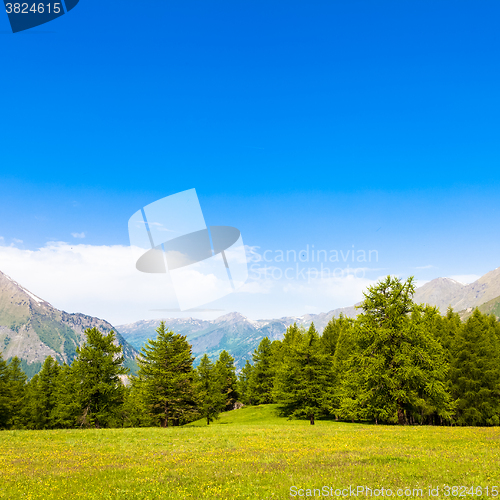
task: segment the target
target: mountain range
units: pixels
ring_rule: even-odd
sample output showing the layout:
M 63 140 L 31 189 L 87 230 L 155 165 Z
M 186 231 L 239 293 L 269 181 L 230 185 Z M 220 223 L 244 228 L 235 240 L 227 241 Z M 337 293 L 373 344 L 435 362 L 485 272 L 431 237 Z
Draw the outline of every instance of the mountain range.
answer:
M 320 333 L 332 317 L 337 317 L 342 313 L 346 316 L 354 318 L 358 312 L 355 306 L 333 309 L 327 313 L 311 314 L 297 317 L 293 316 L 267 320 L 252 320 L 238 313 L 230 313 L 213 320 L 202 320 L 193 318 L 173 319 L 164 319 L 166 326 L 175 332 L 186 336 L 193 347 L 193 354 L 199 356 L 206 352 L 213 360 L 224 348 L 234 357 L 237 368 L 241 368 L 247 359 L 251 359 L 251 354 L 266 335 L 271 340 L 282 339 L 287 327 L 294 323 L 307 327 L 313 322 Z M 414 302 L 437 306 L 444 315 L 449 305 L 465 319 L 476 306 L 482 311 L 500 316 L 500 267 L 483 276 L 471 284 L 463 284 L 450 278 L 437 278 L 418 288 L 414 296 Z M 154 338 L 161 319 L 116 326 L 118 330 L 136 349 L 140 349 L 149 338 Z
M 39 371 L 46 357 L 51 356 L 61 362 L 70 363 L 76 355 L 76 347 L 83 343 L 86 329 L 96 327 L 104 333 L 115 330 L 117 341 L 123 348 L 125 364 L 134 372 L 137 367 L 135 357 L 148 338 L 154 338 L 161 319 L 147 320 L 114 327 L 105 320 L 78 313 L 67 313 L 57 309 L 46 301 L 38 297 L 0 271 L 0 351 L 5 359 L 19 356 L 24 371 L 30 376 Z M 278 319 L 252 320 L 236 312 L 229 313 L 213 320 L 203 320 L 194 318 L 164 319 L 167 327 L 175 332 L 186 336 L 193 347 L 193 354 L 199 358 L 204 352 L 213 359 L 225 348 L 235 359 L 236 368 L 240 369 L 266 335 L 271 341 L 283 338 L 286 328 L 294 323 L 307 327 L 313 322 L 320 333 L 332 317 L 338 317 L 341 313 L 349 317 L 355 317 L 358 312 L 355 306 L 333 309 L 326 313 L 284 317 Z M 444 315 L 450 305 L 465 320 L 477 306 L 482 312 L 494 314 L 500 318 L 500 267 L 468 285 L 449 278 L 437 278 L 418 288 L 414 296 L 415 302 L 437 306 Z
M 122 345 L 126 365 L 134 371 L 136 367 L 135 359 L 137 352 L 117 331 L 111 324 L 104 320 L 78 313 L 71 314 L 57 309 L 47 302 L 27 290 L 8 276 L 0 272 L 0 351 L 6 361 L 16 356 L 21 360 L 22 368 L 29 377 L 38 372 L 45 359 L 50 356 L 62 363 L 71 363 L 76 354 L 76 348 L 82 344 L 85 339 L 84 331 L 88 328 L 97 327 L 103 334 L 115 330 L 117 342 Z

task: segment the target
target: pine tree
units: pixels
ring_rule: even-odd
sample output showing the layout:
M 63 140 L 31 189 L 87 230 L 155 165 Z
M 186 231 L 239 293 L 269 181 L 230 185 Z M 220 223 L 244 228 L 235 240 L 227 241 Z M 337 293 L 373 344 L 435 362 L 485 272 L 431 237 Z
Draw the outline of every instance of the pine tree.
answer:
M 287 327 L 282 341 L 273 341 L 271 345 L 271 371 L 274 375 L 279 371 L 290 355 L 292 348 L 301 342 L 306 331 L 303 326 L 298 327 L 296 323 Z
M 142 393 L 140 384 L 137 377 L 131 377 L 130 384 L 124 388 L 124 402 L 122 410 L 122 427 L 151 427 L 157 425 L 157 420 L 154 419 L 149 412 L 149 407 L 147 405 Z
M 275 396 L 283 414 L 292 417 L 309 419 L 314 426 L 315 418 L 328 412 L 329 400 L 331 393 L 331 387 L 329 377 L 331 370 L 332 358 L 324 352 L 324 347 L 316 330 L 313 322 L 307 332 L 291 346 L 283 364 L 276 375 Z
M 232 410 L 238 398 L 237 389 L 237 383 L 236 370 L 234 364 L 234 358 L 224 349 L 220 354 L 218 359 L 215 364 L 215 373 L 220 382 L 222 394 L 225 396 L 225 411 Z
M 349 359 L 357 347 L 356 343 L 354 339 L 353 320 L 346 317 L 342 324 L 342 328 L 339 330 L 337 342 L 332 360 L 332 372 L 331 376 L 332 392 L 332 396 L 330 409 L 330 413 L 335 415 L 337 420 L 341 416 L 340 405 L 345 377 L 350 367 L 349 363 Z
M 26 403 L 23 417 L 26 422 L 26 426 L 31 429 L 51 429 L 55 427 L 54 417 L 53 413 L 57 404 L 56 395 L 57 380 L 61 369 L 60 365 L 49 355 L 45 360 L 40 372 L 33 377 L 28 384 L 26 390 Z
M 39 375 L 35 374 L 27 384 L 26 389 L 24 407 L 22 413 L 22 417 L 25 427 L 30 430 L 37 429 L 42 429 L 44 428 L 41 422 L 42 418 L 42 413 L 38 388 L 38 383 Z
M 161 322 L 157 330 L 157 336 L 155 340 L 149 340 L 142 349 L 138 360 L 139 370 L 137 378 L 134 382 L 141 394 L 142 401 L 154 423 L 166 427 L 190 421 L 196 413 L 196 403 L 193 382 L 193 365 L 194 358 L 191 353 L 191 345 L 187 342 L 186 337 L 166 329 L 165 323 Z
M 0 353 L 0 429 L 4 429 L 8 428 L 12 413 L 12 408 L 11 389 L 9 373 L 7 363 L 3 360 L 2 353 Z
M 339 318 L 333 318 L 329 321 L 322 334 L 320 339 L 325 353 L 326 353 L 333 357 L 335 353 L 339 337 L 343 331 L 350 328 L 351 324 L 351 320 L 345 316 L 341 312 Z
M 123 385 L 119 376 L 129 373 L 123 365 L 122 345 L 115 345 L 116 339 L 113 331 L 106 335 L 102 334 L 97 328 L 86 329 L 86 342 L 75 350 L 77 354 L 71 368 L 76 378 L 80 382 L 78 395 L 82 411 L 80 418 L 81 425 L 100 427 L 112 426 L 120 407 L 123 403 Z
M 50 413 L 49 419 L 53 428 L 73 428 L 82 424 L 81 418 L 83 413 L 82 408 L 83 408 L 82 401 L 80 397 L 81 385 L 81 381 L 71 366 L 64 364 L 60 367 L 55 378 L 55 385 L 53 390 L 53 394 L 55 405 Z
M 264 337 L 257 348 L 252 355 L 253 359 L 253 368 L 248 385 L 248 397 L 256 404 L 265 404 L 273 402 L 273 388 L 275 368 L 270 340 L 266 337 Z
M 428 331 L 422 317 L 422 308 L 414 304 L 412 297 L 415 290 L 412 277 L 403 283 L 400 279 L 389 277 L 369 288 L 361 307 L 363 311 L 356 320 L 353 331 L 355 343 L 354 349 L 347 362 L 340 393 L 340 413 L 344 418 L 388 422 L 407 423 L 422 410 L 423 405 L 430 405 L 441 419 L 450 420 L 453 406 L 444 384 L 448 368 L 441 345 Z
M 247 359 L 244 366 L 241 370 L 238 377 L 237 391 L 241 402 L 246 405 L 252 405 L 253 403 L 249 389 L 249 382 L 253 368 L 253 367 Z
M 450 374 L 452 395 L 458 399 L 457 414 L 457 424 L 462 425 L 499 425 L 500 421 L 500 353 L 499 339 L 497 334 L 498 324 L 493 316 L 488 317 L 476 309 L 466 322 L 457 337 L 453 349 L 453 355 L 452 366 Z
M 208 426 L 224 409 L 226 405 L 227 397 L 223 390 L 221 380 L 218 376 L 215 365 L 210 360 L 206 354 L 204 354 L 196 370 L 197 390 L 200 411 L 202 415 L 207 421 Z
M 292 348 L 297 345 L 302 341 L 304 336 L 306 332 L 305 328 L 302 326 L 300 327 L 295 323 L 287 328 L 282 341 L 284 356 L 285 357 Z
M 446 353 L 447 361 L 451 363 L 453 354 L 452 352 L 452 348 L 463 327 L 463 324 L 458 313 L 454 312 L 450 305 L 447 311 L 447 315 L 442 318 L 441 328 L 437 331 L 438 339 Z
M 10 362 L 7 369 L 10 388 L 10 399 L 11 397 L 10 408 L 11 411 L 9 420 L 7 425 L 11 428 L 23 428 L 22 415 L 25 402 L 26 382 L 27 378 L 21 367 L 21 363 L 18 357 L 13 357 Z

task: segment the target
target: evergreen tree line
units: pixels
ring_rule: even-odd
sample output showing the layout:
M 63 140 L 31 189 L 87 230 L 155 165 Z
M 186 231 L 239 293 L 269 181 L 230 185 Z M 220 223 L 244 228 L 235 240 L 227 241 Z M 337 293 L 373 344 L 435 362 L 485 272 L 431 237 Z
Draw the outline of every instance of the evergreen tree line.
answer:
M 320 336 L 312 323 L 307 330 L 296 325 L 289 326 L 282 341 L 272 341 L 264 337 L 253 356 L 253 365 L 247 361 L 240 374 L 238 389 L 241 401 L 246 404 L 278 403 L 283 415 L 293 418 L 307 418 L 313 423 L 317 417 L 334 418 L 338 420 L 394 424 L 473 425 L 500 425 L 500 324 L 495 317 L 482 314 L 477 308 L 465 322 L 450 308 L 443 317 L 435 307 L 414 304 L 412 299 L 415 289 L 412 277 L 405 282 L 390 276 L 364 292 L 365 299 L 359 307 L 362 311 L 355 320 L 342 316 L 331 320 Z
M 184 424 L 202 417 L 209 423 L 223 411 L 232 409 L 237 400 L 236 386 L 237 380 L 233 358 L 223 350 L 214 364 L 205 354 L 195 370 L 191 348 L 185 337 L 167 330 L 163 321 L 157 331 L 157 339 L 148 341 L 137 360 L 139 368 L 137 376 L 128 376 L 128 369 L 123 366 L 122 347 L 117 344 L 114 332 L 105 335 L 95 328 L 86 330 L 86 341 L 77 351 L 73 364 L 60 365 L 51 357 L 46 358 L 41 370 L 29 382 L 21 368 L 19 358 L 13 358 L 8 364 L 0 357 L 0 429 L 45 429 L 91 427 L 171 426 Z
M 272 341 L 265 337 L 253 354 L 253 365 L 248 360 L 237 378 L 233 357 L 223 350 L 214 363 L 205 354 L 195 369 L 191 346 L 186 338 L 166 329 L 163 322 L 158 326 L 156 339 L 147 341 L 137 360 L 139 368 L 137 376 L 130 376 L 123 366 L 122 348 L 117 343 L 113 332 L 105 336 L 95 328 L 86 331 L 86 342 L 79 348 L 71 365 L 60 365 L 50 357 L 46 359 L 40 372 L 28 382 L 17 357 L 7 363 L 0 357 L 0 429 L 39 429 L 91 427 L 175 426 L 204 418 L 208 424 L 222 412 L 233 409 L 238 402 L 248 405 L 277 403 L 283 416 L 309 419 L 313 425 L 316 418 L 395 424 L 470 425 L 500 425 L 500 324 L 494 316 L 483 315 L 477 308 L 465 323 L 451 308 L 444 317 L 433 307 L 415 304 L 412 298 L 415 291 L 413 278 L 404 281 L 389 276 L 366 291 L 356 320 L 342 316 L 332 319 L 320 336 L 313 323 L 307 330 L 294 324 L 288 328 L 282 341 Z

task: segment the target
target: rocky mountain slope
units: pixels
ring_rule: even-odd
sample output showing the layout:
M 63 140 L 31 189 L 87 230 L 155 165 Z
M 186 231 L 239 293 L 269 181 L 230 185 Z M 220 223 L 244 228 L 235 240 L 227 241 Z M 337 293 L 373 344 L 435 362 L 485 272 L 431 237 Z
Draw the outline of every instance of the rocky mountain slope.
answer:
M 70 363 L 74 358 L 77 346 L 81 345 L 85 338 L 84 332 L 88 328 L 96 327 L 104 333 L 117 329 L 104 320 L 78 313 L 70 314 L 55 308 L 49 303 L 30 292 L 6 275 L 0 272 L 0 351 L 5 359 L 9 359 L 15 356 L 19 357 L 26 373 L 31 376 L 39 370 L 46 357 L 51 356 L 61 362 Z M 117 342 L 122 345 L 126 364 L 134 370 L 136 350 L 117 332 Z
M 416 303 L 426 303 L 437 306 L 444 315 L 449 305 L 456 311 L 460 311 L 477 307 L 500 296 L 500 267 L 483 276 L 471 284 L 462 284 L 449 278 L 438 278 L 429 282 L 421 287 L 417 289 L 414 299 Z

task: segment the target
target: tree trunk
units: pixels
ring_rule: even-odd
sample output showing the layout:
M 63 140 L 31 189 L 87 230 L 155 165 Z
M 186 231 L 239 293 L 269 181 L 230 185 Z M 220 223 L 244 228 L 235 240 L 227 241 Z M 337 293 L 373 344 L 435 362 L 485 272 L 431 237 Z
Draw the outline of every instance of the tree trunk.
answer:
M 162 427 L 168 428 L 169 424 L 168 411 L 168 404 L 166 401 L 164 410 L 165 414 L 165 418 L 164 421 L 162 425 Z
M 81 422 L 80 427 L 87 424 L 86 423 L 87 415 L 89 410 L 89 406 L 86 407 L 81 418 Z
M 314 418 L 314 414 L 311 414 L 310 417 L 310 424 L 313 425 L 315 424 Z
M 405 420 L 404 409 L 403 409 L 400 401 L 398 401 L 397 416 L 398 414 L 398 423 L 399 425 L 403 425 L 405 424 Z
M 209 415 L 207 415 L 207 425 L 211 424 L 210 423 Z

